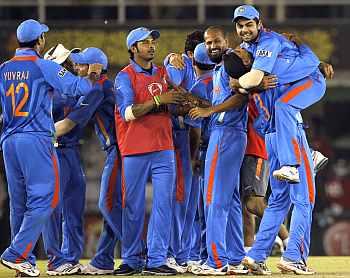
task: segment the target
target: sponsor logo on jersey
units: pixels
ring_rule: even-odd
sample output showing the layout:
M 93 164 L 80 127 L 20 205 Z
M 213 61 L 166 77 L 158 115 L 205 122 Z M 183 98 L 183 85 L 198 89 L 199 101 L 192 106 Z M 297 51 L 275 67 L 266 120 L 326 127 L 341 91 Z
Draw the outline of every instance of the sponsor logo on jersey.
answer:
M 63 68 L 58 72 L 58 76 L 61 77 L 65 77 L 63 76 L 67 73 L 67 69 Z
M 148 85 L 147 88 L 149 92 L 152 96 L 159 95 L 162 93 L 162 84 L 160 83 L 152 83 Z
M 257 50 L 256 55 L 258 57 L 270 57 L 272 56 L 272 52 L 267 50 L 261 49 L 259 50 Z

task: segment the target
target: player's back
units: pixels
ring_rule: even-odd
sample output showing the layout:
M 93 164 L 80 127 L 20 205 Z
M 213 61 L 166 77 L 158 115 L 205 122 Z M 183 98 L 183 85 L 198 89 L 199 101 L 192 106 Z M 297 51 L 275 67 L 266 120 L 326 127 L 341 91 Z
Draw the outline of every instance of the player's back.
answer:
M 4 119 L 3 131 L 1 141 L 2 141 L 11 134 L 28 132 L 33 133 L 38 133 L 49 136 L 53 133 L 54 129 L 53 122 L 51 118 L 52 94 L 51 88 L 45 80 L 42 72 L 36 62 L 40 58 L 32 51 L 28 51 L 29 56 L 17 56 L 1 65 L 0 72 L 0 78 L 1 84 L 0 88 L 2 108 Z
M 94 125 L 96 134 L 97 135 L 104 150 L 105 150 L 110 146 L 116 143 L 116 136 L 114 115 L 115 103 L 115 98 L 113 88 L 113 82 L 107 79 L 105 79 L 102 84 L 103 84 L 103 92 L 104 96 L 103 100 L 100 105 L 99 105 L 93 118 Z

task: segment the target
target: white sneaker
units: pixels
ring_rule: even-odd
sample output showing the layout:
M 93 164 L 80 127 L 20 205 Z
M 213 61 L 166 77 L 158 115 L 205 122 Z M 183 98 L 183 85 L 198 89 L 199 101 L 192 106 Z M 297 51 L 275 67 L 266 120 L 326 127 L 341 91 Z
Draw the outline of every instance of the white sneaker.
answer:
M 292 183 L 300 183 L 299 173 L 297 168 L 293 166 L 283 166 L 278 170 L 273 171 L 273 177 L 274 177 L 279 180 L 284 181 L 286 181 Z
M 16 276 L 19 275 L 20 278 L 22 273 L 25 276 L 33 277 L 37 277 L 40 275 L 40 271 L 36 267 L 32 265 L 28 262 L 27 261 L 20 263 L 15 263 L 1 259 L 1 261 L 0 262 L 6 267 L 17 271 Z
M 177 271 L 177 272 L 182 274 L 187 272 L 187 266 L 181 266 L 176 262 L 175 258 L 171 257 L 167 259 L 167 263 L 166 264 L 168 267 L 173 269 Z
M 228 270 L 228 266 L 227 265 L 217 269 L 210 266 L 205 263 L 204 264 L 192 267 L 192 273 L 196 275 L 203 275 L 214 276 L 218 275 L 219 276 L 226 275 Z
M 312 154 L 312 157 L 314 165 L 314 172 L 316 173 L 318 172 L 327 165 L 328 161 L 328 158 L 321 153 L 321 152 L 313 150 L 311 154 Z
M 229 275 L 233 275 L 248 274 L 249 270 L 247 267 L 246 267 L 241 263 L 242 264 L 234 265 L 229 265 L 228 268 L 227 274 Z
M 268 268 L 265 262 L 257 262 L 252 258 L 247 256 L 242 260 L 242 264 L 249 269 L 247 270 L 254 275 L 271 275 L 272 273 Z
M 114 270 L 115 269 L 109 269 L 107 270 L 98 268 L 89 263 L 86 265 L 81 267 L 81 271 L 80 274 L 89 275 L 104 275 L 113 274 Z
M 80 264 L 74 265 L 74 266 L 70 263 L 66 263 L 62 265 L 61 265 L 55 269 L 46 271 L 47 275 L 52 276 L 60 276 L 76 274 L 80 272 Z
M 301 261 L 299 262 L 290 262 L 283 259 L 283 256 L 277 264 L 277 268 L 280 269 L 283 274 L 292 273 L 299 275 L 312 275 L 316 272 L 306 266 L 306 264 Z
M 192 272 L 192 268 L 195 267 L 199 266 L 203 263 L 202 262 L 201 260 L 197 261 L 188 261 L 187 264 L 187 272 L 193 273 Z

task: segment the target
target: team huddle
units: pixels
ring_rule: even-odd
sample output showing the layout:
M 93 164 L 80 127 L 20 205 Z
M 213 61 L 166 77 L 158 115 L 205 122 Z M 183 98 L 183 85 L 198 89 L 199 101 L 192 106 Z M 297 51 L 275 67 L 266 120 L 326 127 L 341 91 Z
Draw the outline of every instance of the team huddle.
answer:
M 225 30 L 219 26 L 210 26 L 204 31 L 194 31 L 187 36 L 183 54 L 170 53 L 159 66 L 153 63 L 157 48 L 156 41 L 161 38 L 158 31 L 141 27 L 131 30 L 126 40 L 130 63 L 116 74 L 114 83 L 107 78 L 108 58 L 102 50 L 94 47 L 67 49 L 61 44 L 54 46 L 42 56 L 48 27 L 32 19 L 22 22 L 17 29 L 18 48 L 14 57 L 0 65 L 0 87 L 3 122 L 1 140 L 9 191 L 12 242 L 1 256 L 1 264 L 16 271 L 16 276 L 40 276 L 33 250 L 41 234 L 48 259 L 47 274 L 52 276 L 77 274 L 96 275 L 171 275 L 190 273 L 195 275 L 272 274 L 265 262 L 270 254 L 277 235 L 283 240 L 284 250 L 277 266 L 282 272 L 308 275 L 316 273 L 306 264 L 309 253 L 312 213 L 315 201 L 315 174 L 328 160 L 320 152 L 309 149 L 301 112 L 322 98 L 326 90 L 325 78 L 333 78 L 333 66 L 321 62 L 309 47 L 294 34 L 281 34 L 263 28 L 259 13 L 253 6 L 244 5 L 234 9 L 233 26 L 242 43 L 234 49 L 229 48 Z M 98 204 L 104 221 L 95 256 L 87 265 L 80 265 L 84 244 L 83 221 L 86 185 L 79 152 L 79 143 L 84 129 L 89 122 L 93 123 L 96 134 L 106 155 Z M 144 230 L 146 209 L 146 184 L 152 182 L 153 192 L 152 207 L 146 234 Z M 114 269 L 114 252 L 118 240 L 121 244 L 122 263 Z M 289 232 L 283 223 L 291 209 Z M 267 205 L 265 199 L 268 183 L 272 189 Z M 262 218 L 255 237 L 255 217 Z

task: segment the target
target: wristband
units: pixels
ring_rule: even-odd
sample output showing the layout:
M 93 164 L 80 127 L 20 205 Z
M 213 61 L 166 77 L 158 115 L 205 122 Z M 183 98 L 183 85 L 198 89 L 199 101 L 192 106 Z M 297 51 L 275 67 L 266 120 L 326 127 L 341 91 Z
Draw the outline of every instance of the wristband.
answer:
M 154 96 L 153 99 L 157 107 L 161 106 L 160 105 L 160 100 L 159 96 Z

